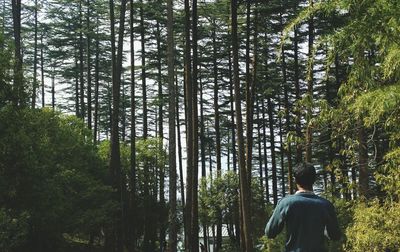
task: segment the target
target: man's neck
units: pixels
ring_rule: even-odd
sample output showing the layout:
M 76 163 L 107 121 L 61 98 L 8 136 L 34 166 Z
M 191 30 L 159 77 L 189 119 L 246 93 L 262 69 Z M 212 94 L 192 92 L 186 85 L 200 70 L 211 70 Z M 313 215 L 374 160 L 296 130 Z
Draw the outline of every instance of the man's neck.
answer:
M 306 192 L 313 193 L 313 188 L 311 187 L 304 187 L 300 185 L 297 185 L 298 191 L 296 191 L 300 193 L 302 192 Z

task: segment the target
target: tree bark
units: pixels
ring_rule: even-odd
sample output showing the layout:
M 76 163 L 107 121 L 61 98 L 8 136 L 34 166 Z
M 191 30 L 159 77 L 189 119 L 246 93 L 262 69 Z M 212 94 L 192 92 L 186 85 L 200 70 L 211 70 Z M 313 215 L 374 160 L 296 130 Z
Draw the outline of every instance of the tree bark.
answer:
M 238 33 L 237 14 L 237 0 L 231 0 L 231 14 L 232 38 L 233 70 L 235 97 L 236 121 L 238 146 L 240 177 L 240 211 L 242 219 L 241 224 L 242 224 L 241 229 L 243 236 L 241 244 L 242 251 L 252 251 L 252 239 L 250 229 L 250 216 L 249 212 L 250 208 L 250 190 L 248 182 L 248 176 L 246 171 L 245 152 L 243 134 L 243 126 L 241 110 L 240 80 L 239 75 Z
M 38 41 L 38 4 L 37 0 L 35 0 L 34 15 L 34 62 L 33 66 L 34 70 L 33 77 L 33 86 L 32 97 L 32 101 L 31 105 L 33 109 L 36 107 L 36 101 L 37 93 L 36 95 L 37 89 L 37 65 L 38 61 L 37 57 Z
M 313 69 L 313 58 L 312 60 L 313 55 L 314 33 L 314 25 L 313 16 L 311 16 L 309 22 L 308 33 L 309 31 L 308 37 L 309 35 L 308 42 L 308 60 L 309 62 L 308 67 L 309 67 L 308 71 L 309 73 L 307 79 L 307 93 L 310 104 L 313 100 L 313 84 L 314 80 Z M 305 161 L 310 163 L 312 160 L 312 140 L 313 142 L 312 135 L 312 127 L 310 124 L 312 116 L 312 105 L 308 104 L 307 108 L 306 125 L 306 148 Z M 313 8 L 313 0 L 309 0 L 310 6 L 308 7 Z
M 192 92 L 193 108 L 192 117 L 193 125 L 192 123 L 193 128 L 188 129 L 193 131 L 193 140 L 191 144 L 193 144 L 193 153 L 192 157 L 193 159 L 192 163 L 193 167 L 192 188 L 192 219 L 191 223 L 192 247 L 192 252 L 196 252 L 199 251 L 199 231 L 198 208 L 198 103 L 197 95 L 198 93 L 198 68 L 197 70 L 198 62 L 198 50 L 197 46 L 198 40 L 198 36 L 197 32 L 198 28 L 197 4 L 197 0 L 192 0 L 192 49 L 193 53 L 192 82 Z
M 86 18 L 87 34 L 87 49 L 86 47 L 87 53 L 87 63 L 86 61 L 87 67 L 87 115 L 88 119 L 87 124 L 89 129 L 92 129 L 92 97 L 91 76 L 91 47 L 90 45 L 91 41 L 91 37 L 90 16 L 90 0 L 87 0 L 87 14 Z
M 290 124 L 291 126 L 290 117 L 290 112 L 291 110 L 289 102 L 289 90 L 287 77 L 287 73 L 286 58 L 284 46 L 282 46 L 281 53 L 281 65 L 283 81 L 284 95 L 285 118 L 286 133 L 290 131 Z M 282 150 L 286 155 L 288 162 L 288 183 L 289 193 L 292 194 L 294 193 L 293 181 L 292 170 L 292 156 L 291 143 L 288 143 L 288 149 L 282 148 Z M 283 20 L 282 13 L 280 13 L 280 23 L 283 28 Z M 283 36 L 283 34 L 281 31 L 281 35 Z
M 273 124 L 274 126 L 273 112 L 274 108 L 273 107 L 272 102 L 270 97 L 267 98 L 268 110 L 269 123 L 270 139 L 271 158 L 272 166 L 271 168 L 272 172 L 272 183 L 273 201 L 274 205 L 277 205 L 278 200 L 277 191 L 277 168 L 276 164 L 275 143 L 275 138 L 274 129 Z
M 44 74 L 44 61 L 43 44 L 43 34 L 41 34 L 41 66 L 41 85 L 42 91 L 41 89 L 42 103 L 42 108 L 46 107 L 45 106 L 45 91 Z
M 79 68 L 80 88 L 80 118 L 84 120 L 85 114 L 84 89 L 84 57 L 83 30 L 83 20 L 82 1 L 84 0 L 79 0 Z
M 126 6 L 127 0 L 122 0 L 120 14 L 118 40 L 117 53 L 115 50 L 114 3 L 110 0 L 110 9 L 111 31 L 112 57 L 112 107 L 111 130 L 111 147 L 110 168 L 112 183 L 113 187 L 117 189 L 117 197 L 121 206 L 121 215 L 117 219 L 115 224 L 116 240 L 113 248 L 111 249 L 121 252 L 123 247 L 123 241 L 122 236 L 124 232 L 123 223 L 124 218 L 123 205 L 123 188 L 121 172 L 120 147 L 119 134 L 119 115 L 120 97 L 121 75 L 122 71 L 123 47 L 124 27 Z
M 167 0 L 167 53 L 168 75 L 169 104 L 168 110 L 169 114 L 168 120 L 169 124 L 169 176 L 170 174 L 169 182 L 169 206 L 170 204 L 169 212 L 169 233 L 168 252 L 177 252 L 177 238 L 178 228 L 177 224 L 178 222 L 177 218 L 176 187 L 176 148 L 175 117 L 176 97 L 175 99 L 176 93 L 174 79 L 174 53 L 173 14 L 173 0 Z
M 131 82 L 131 86 L 130 88 L 131 92 L 130 96 L 131 96 L 130 104 L 131 108 L 131 115 L 130 150 L 130 180 L 131 190 L 130 197 L 131 221 L 129 233 L 130 237 L 129 238 L 130 242 L 129 251 L 133 252 L 136 251 L 136 214 L 136 190 L 136 150 L 136 117 L 135 80 L 135 59 L 134 36 L 134 15 L 133 0 L 130 0 L 129 20 L 130 30 L 130 61 L 131 69 L 130 74 Z
M 185 57 L 184 61 L 185 77 L 185 95 L 184 95 L 186 102 L 186 131 L 187 139 L 186 137 L 187 149 L 187 173 L 186 195 L 185 214 L 184 218 L 185 222 L 185 247 L 186 251 L 191 251 L 192 246 L 194 241 L 192 235 L 192 212 L 193 196 L 192 192 L 193 182 L 193 154 L 194 156 L 193 147 L 193 123 L 192 119 L 193 107 L 193 102 L 192 98 L 193 96 L 191 71 L 191 52 L 190 29 L 190 5 L 189 0 L 184 0 L 185 18 Z
M 24 100 L 23 76 L 23 68 L 22 70 L 23 63 L 23 59 L 21 49 L 22 51 L 21 44 L 21 0 L 12 0 L 13 27 L 15 47 L 14 50 L 15 54 L 14 73 L 14 79 L 13 83 L 14 85 L 13 90 L 14 88 L 13 106 L 23 106 Z
M 94 108 L 94 115 L 93 122 L 94 120 L 93 135 L 93 142 L 97 144 L 98 124 L 98 120 L 99 100 L 99 70 L 100 72 L 99 65 L 99 52 L 100 54 L 99 47 L 99 20 L 97 17 L 97 26 L 96 30 L 95 55 L 95 88 L 94 99 L 95 103 Z

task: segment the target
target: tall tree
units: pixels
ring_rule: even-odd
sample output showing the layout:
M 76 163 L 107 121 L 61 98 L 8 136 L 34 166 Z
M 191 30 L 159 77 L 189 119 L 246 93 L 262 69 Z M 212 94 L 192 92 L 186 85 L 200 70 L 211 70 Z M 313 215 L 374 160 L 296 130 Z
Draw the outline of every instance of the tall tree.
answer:
M 111 36 L 112 52 L 112 108 L 111 131 L 111 144 L 110 169 L 112 181 L 112 185 L 117 189 L 118 196 L 121 206 L 122 185 L 120 150 L 119 129 L 119 119 L 120 97 L 120 91 L 123 55 L 123 43 L 124 33 L 125 15 L 127 0 L 122 0 L 121 5 L 119 23 L 117 53 L 115 50 L 114 5 L 113 1 L 111 0 L 110 1 Z M 120 252 L 122 251 L 122 240 L 123 228 L 122 221 L 123 216 L 121 211 L 121 216 L 117 218 L 116 226 L 115 227 L 117 241 L 111 249 Z
M 312 127 L 311 123 L 312 113 L 313 88 L 314 78 L 314 74 L 313 70 L 314 66 L 313 61 L 314 36 L 314 19 L 312 15 L 309 20 L 308 27 L 308 62 L 309 62 L 308 66 L 307 87 L 307 96 L 308 102 L 306 118 L 306 145 L 305 162 L 312 162 Z M 309 0 L 309 8 L 313 9 L 313 0 Z
M 92 129 L 92 97 L 91 76 L 91 25 L 90 21 L 91 15 L 90 10 L 91 12 L 91 5 L 90 0 L 87 0 L 86 5 L 87 10 L 86 17 L 86 34 L 87 38 L 86 39 L 87 45 L 86 49 L 87 55 L 86 66 L 87 64 L 87 119 L 87 124 L 89 129 Z
M 15 106 L 22 106 L 24 97 L 23 96 L 24 91 L 23 88 L 23 61 L 21 43 L 21 0 L 12 0 L 13 27 L 14 39 L 15 46 L 14 50 L 15 54 L 14 73 L 14 88 L 13 86 L 14 91 L 13 104 Z
M 252 251 L 252 240 L 250 228 L 250 216 L 249 212 L 250 208 L 250 190 L 248 180 L 248 175 L 246 170 L 245 153 L 243 133 L 243 124 L 242 119 L 240 87 L 239 68 L 239 52 L 238 41 L 237 4 L 237 0 L 231 0 L 231 19 L 232 39 L 233 73 L 235 96 L 236 124 L 236 130 L 238 146 L 240 182 L 240 202 L 241 230 L 242 234 L 241 245 L 242 251 Z
M 33 83 L 32 98 L 31 107 L 34 108 L 35 108 L 36 104 L 37 90 L 37 76 L 38 52 L 37 53 L 38 49 L 38 2 L 39 1 L 35 0 L 34 11 L 34 61 L 33 65 L 34 70 L 33 77 Z
M 192 188 L 191 187 L 192 195 L 192 210 L 191 231 L 192 239 L 191 248 L 192 246 L 191 252 L 197 252 L 199 249 L 199 237 L 198 235 L 199 231 L 198 208 L 198 141 L 198 101 L 197 97 L 198 91 L 198 21 L 197 0 L 192 0 L 192 48 L 193 52 L 192 67 L 192 96 L 191 98 L 193 103 L 192 110 L 192 124 L 193 128 L 189 128 L 189 130 L 193 131 L 193 141 L 190 143 L 193 144 L 193 153 L 192 157 L 193 159 L 192 163 L 193 167 Z
M 193 94 L 192 82 L 191 51 L 190 26 L 190 5 L 189 0 L 185 0 L 184 5 L 185 19 L 184 24 L 185 22 L 184 34 L 185 32 L 185 52 L 184 65 L 185 99 L 186 114 L 185 118 L 187 123 L 186 125 L 187 143 L 187 174 L 185 214 L 184 218 L 185 222 L 185 246 L 186 250 L 191 250 L 193 242 L 192 229 L 192 214 L 193 196 L 192 192 L 193 182 L 193 154 L 194 156 L 193 147 L 193 122 L 192 120 L 193 102 L 192 98 Z
M 177 232 L 178 234 L 177 204 L 176 199 L 177 195 L 176 191 L 177 187 L 176 153 L 175 112 L 176 93 L 174 79 L 175 75 L 174 70 L 174 32 L 173 25 L 174 21 L 173 12 L 173 0 L 167 0 L 167 52 L 168 74 L 169 105 L 168 113 L 169 117 L 169 165 L 169 200 L 170 204 L 169 213 L 169 240 L 168 244 L 169 246 L 168 251 L 173 252 L 177 252 Z
M 84 0 L 79 0 L 79 70 L 80 94 L 79 93 L 80 100 L 80 118 L 84 119 L 85 117 L 85 105 L 84 98 L 85 94 L 84 85 L 84 45 L 83 32 L 84 28 L 83 23 L 83 10 L 82 1 Z
M 133 0 L 130 0 L 129 22 L 130 28 L 130 61 L 131 69 L 130 73 L 131 83 L 131 105 L 130 103 L 131 111 L 131 120 L 130 153 L 130 171 L 131 169 L 130 181 L 131 187 L 130 200 L 131 222 L 129 226 L 130 227 L 129 238 L 131 244 L 129 250 L 132 252 L 136 251 L 136 218 L 135 214 L 136 210 L 136 196 L 137 192 L 136 181 L 136 132 L 136 117 L 135 80 L 135 58 L 134 35 L 134 13 Z
M 212 32 L 213 54 L 213 58 L 214 92 L 214 115 L 215 123 L 214 121 L 215 131 L 216 154 L 217 170 L 217 177 L 221 177 L 221 151 L 220 128 L 219 104 L 218 100 L 219 94 L 218 79 L 217 56 L 216 32 L 216 23 L 214 18 L 212 25 L 213 25 Z M 217 236 L 216 251 L 222 250 L 222 214 L 220 209 L 218 209 L 217 218 Z

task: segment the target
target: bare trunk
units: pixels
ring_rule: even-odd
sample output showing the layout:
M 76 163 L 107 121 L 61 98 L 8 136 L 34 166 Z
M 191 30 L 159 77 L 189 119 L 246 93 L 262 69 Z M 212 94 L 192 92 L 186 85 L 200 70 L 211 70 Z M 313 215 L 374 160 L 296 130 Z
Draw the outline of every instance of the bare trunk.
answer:
M 37 57 L 38 37 L 38 5 L 37 0 L 35 0 L 34 19 L 34 65 L 33 82 L 32 101 L 31 105 L 33 109 L 36 107 L 37 85 L 37 65 L 38 61 Z
M 233 61 L 233 69 L 235 97 L 236 121 L 237 131 L 237 135 L 239 158 L 240 180 L 240 201 L 241 225 L 242 223 L 241 230 L 243 234 L 243 238 L 241 244 L 242 251 L 252 251 L 252 239 L 250 229 L 250 216 L 249 212 L 250 208 L 250 190 L 248 180 L 248 175 L 246 171 L 245 154 L 244 142 L 243 135 L 243 126 L 241 110 L 240 82 L 239 73 L 238 35 L 237 12 L 237 0 L 231 0 L 232 43 Z

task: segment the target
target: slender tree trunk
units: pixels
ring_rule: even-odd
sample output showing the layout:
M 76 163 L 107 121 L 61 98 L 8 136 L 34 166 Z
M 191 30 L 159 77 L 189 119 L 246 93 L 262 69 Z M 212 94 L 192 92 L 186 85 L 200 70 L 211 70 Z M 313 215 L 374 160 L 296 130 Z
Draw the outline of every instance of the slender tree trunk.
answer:
M 214 114 L 215 120 L 214 124 L 215 128 L 215 133 L 216 153 L 217 177 L 221 177 L 221 147 L 220 134 L 219 109 L 218 98 L 219 94 L 218 79 L 217 56 L 216 33 L 216 29 L 215 18 L 213 21 L 212 39 L 213 47 L 213 68 L 214 90 Z M 222 210 L 218 208 L 217 218 L 216 251 L 222 250 Z
M 233 172 L 234 170 L 235 174 L 237 171 L 237 167 L 236 148 L 235 127 L 235 123 L 234 116 L 235 118 L 234 102 L 234 98 L 233 91 L 234 91 L 232 75 L 232 61 L 231 48 L 231 44 L 232 43 L 228 42 L 228 50 L 229 56 L 228 54 L 229 60 L 228 58 L 229 70 L 228 68 L 229 73 L 229 77 L 230 103 L 230 107 L 231 127 L 232 147 Z
M 300 94 L 300 82 L 299 69 L 298 42 L 298 36 L 297 27 L 294 27 L 294 71 L 295 93 L 295 98 L 297 102 L 301 99 Z M 300 139 L 302 137 L 301 128 L 301 117 L 300 110 L 298 110 L 296 114 L 296 120 L 295 124 L 296 130 L 296 137 Z M 300 144 L 296 144 L 296 163 L 300 163 L 302 160 L 302 148 Z
M 136 92 L 135 83 L 135 59 L 134 36 L 134 15 L 133 0 L 130 0 L 129 4 L 130 6 L 129 14 L 130 36 L 130 58 L 131 72 L 130 70 L 131 86 L 130 88 L 131 92 L 131 104 L 130 102 L 131 110 L 131 118 L 130 155 L 130 177 L 131 191 L 130 196 L 131 222 L 129 226 L 130 228 L 129 234 L 131 243 L 128 250 L 132 252 L 136 251 L 136 193 L 137 189 L 136 188 L 136 128 L 136 107 L 135 90 Z
M 123 225 L 124 215 L 123 208 L 124 210 L 123 201 L 123 187 L 121 173 L 120 147 L 119 134 L 119 117 L 120 93 L 123 52 L 123 43 L 124 29 L 126 5 L 127 0 L 122 0 L 121 5 L 119 26 L 117 53 L 115 50 L 114 3 L 110 0 L 111 37 L 112 57 L 112 108 L 111 131 L 111 150 L 110 165 L 109 165 L 111 174 L 112 184 L 117 190 L 118 199 L 121 206 L 121 214 L 117 219 L 115 226 L 116 243 L 111 245 L 110 251 L 116 249 L 117 252 L 121 252 L 123 248 L 123 237 L 124 230 Z
M 32 101 L 31 105 L 33 109 L 36 107 L 37 85 L 37 65 L 38 61 L 37 57 L 38 41 L 38 4 L 37 0 L 35 0 L 34 15 L 34 64 L 33 69 L 34 67 L 33 80 L 32 100 Z
M 185 227 L 185 245 L 186 251 L 191 251 L 192 246 L 194 241 L 192 235 L 192 209 L 191 209 L 193 202 L 192 188 L 193 186 L 193 143 L 193 123 L 192 119 L 193 103 L 192 97 L 193 97 L 191 70 L 191 53 L 190 30 L 190 5 L 189 0 L 184 0 L 185 16 L 185 58 L 184 62 L 185 74 L 185 87 L 186 109 L 187 113 L 186 118 L 187 124 L 186 122 L 187 146 L 187 175 L 186 194 L 185 215 L 184 219 L 186 220 Z
M 156 32 L 157 54 L 157 67 L 158 97 L 159 101 L 158 108 L 158 130 L 159 132 L 158 137 L 160 142 L 159 147 L 159 153 L 163 153 L 163 141 L 164 137 L 163 126 L 163 107 L 164 103 L 162 86 L 161 51 L 161 38 L 160 23 L 157 19 L 156 26 Z M 160 219 L 160 240 L 159 238 L 160 246 L 160 251 L 164 251 L 165 243 L 166 230 L 166 226 L 168 222 L 168 217 L 161 214 Z M 160 192 L 159 196 L 161 205 L 163 210 L 166 209 L 164 191 L 165 184 L 164 180 L 165 174 L 164 168 L 165 169 L 164 165 L 161 165 L 160 170 Z M 174 78 L 173 67 L 172 70 L 172 85 L 174 85 Z M 161 5 L 161 1 L 158 1 L 158 4 Z M 173 107 L 174 112 L 176 107 Z
M 83 33 L 83 20 L 82 1 L 84 0 L 79 0 L 79 66 L 80 86 L 80 118 L 84 119 L 85 115 L 84 89 L 84 54 Z
M 237 0 L 231 0 L 231 14 L 232 38 L 233 70 L 235 97 L 236 121 L 239 158 L 240 180 L 240 210 L 242 222 L 241 228 L 243 235 L 241 245 L 242 251 L 253 251 L 252 242 L 249 209 L 250 211 L 250 190 L 248 182 L 248 176 L 246 171 L 245 154 L 243 134 L 243 124 L 242 119 L 240 87 L 239 68 L 238 40 L 237 7 Z
M 173 14 L 173 0 L 167 0 L 167 52 L 168 74 L 169 105 L 169 153 L 169 212 L 169 233 L 168 252 L 177 252 L 177 235 L 178 231 L 177 204 L 176 199 L 177 195 L 176 190 L 177 179 L 176 162 L 176 142 L 175 121 L 176 93 L 174 79 L 175 74 L 174 71 L 174 33 L 173 25 L 174 21 Z
M 146 55 L 145 38 L 144 15 L 144 5 L 143 0 L 140 0 L 140 25 L 141 47 L 141 65 L 142 91 L 142 99 L 143 121 L 143 139 L 147 139 L 148 135 L 148 111 L 147 104 L 146 69 Z M 143 248 L 146 252 L 152 250 L 151 245 L 152 247 L 152 231 L 153 227 L 151 227 L 150 206 L 150 200 L 149 177 L 149 164 L 145 161 L 143 170 L 145 183 L 144 188 L 145 214 L 144 215 L 144 229 Z
M 200 122 L 201 120 L 200 127 L 200 143 L 201 141 L 200 150 L 202 175 L 203 178 L 207 177 L 206 176 L 206 164 L 205 149 L 206 145 L 205 138 L 205 126 L 204 113 L 204 109 L 203 90 L 204 88 L 201 76 L 200 77 L 199 81 L 200 83 Z
M 80 115 L 80 101 L 79 81 L 78 63 L 78 57 L 79 56 L 75 55 L 75 114 L 79 119 Z
M 22 106 L 24 98 L 23 77 L 23 68 L 22 70 L 23 63 L 23 59 L 21 49 L 21 0 L 12 0 L 13 27 L 14 37 L 15 48 L 14 49 L 15 53 L 14 76 L 14 88 L 13 86 L 14 91 L 13 104 L 15 106 Z
M 200 144 L 201 142 L 200 148 L 201 170 L 202 178 L 206 180 L 206 164 L 205 149 L 206 145 L 205 140 L 205 131 L 204 112 L 203 114 L 204 109 L 203 104 L 204 104 L 203 95 L 203 84 L 202 79 L 200 74 L 199 80 L 200 90 Z M 203 226 L 204 246 L 206 248 L 208 247 L 207 234 L 206 229 L 207 231 L 207 225 L 203 224 Z M 204 204 L 200 207 L 204 208 L 206 207 Z M 201 66 L 199 66 L 199 67 L 201 71 Z
M 140 25 L 141 47 L 141 61 L 142 65 L 141 67 L 142 71 L 141 76 L 142 80 L 143 110 L 143 138 L 146 139 L 148 135 L 147 111 L 147 99 L 146 78 L 146 59 L 145 38 L 144 16 L 143 0 L 140 0 Z
M 286 194 L 285 175 L 284 157 L 284 153 L 283 138 L 283 130 L 282 119 L 283 118 L 279 117 L 279 134 L 280 152 L 280 156 L 281 180 L 282 196 L 284 197 Z M 279 104 L 279 111 L 281 111 L 281 107 Z
M 41 34 L 41 77 L 42 91 L 41 89 L 42 95 L 42 108 L 46 107 L 45 106 L 45 91 L 44 74 L 44 61 L 43 44 L 43 34 Z
M 92 97 L 91 76 L 91 46 L 90 48 L 91 41 L 91 37 L 90 16 L 90 0 L 87 0 L 87 15 L 86 19 L 87 33 L 87 80 L 87 111 L 88 121 L 87 121 L 89 130 L 90 129 L 92 129 Z
M 308 30 L 309 28 L 308 49 L 308 56 L 309 66 L 308 64 L 309 69 L 308 70 L 309 72 L 307 80 L 307 92 L 308 98 L 312 103 L 313 97 L 313 84 L 314 80 L 313 73 L 313 58 L 312 60 L 313 55 L 314 33 L 314 25 L 313 16 L 311 16 L 309 21 L 309 25 Z M 309 105 L 307 109 L 306 124 L 306 148 L 305 161 L 307 162 L 311 162 L 312 160 L 312 127 L 310 124 L 312 116 L 312 105 Z M 313 0 L 309 0 L 310 6 L 310 8 L 313 8 Z
M 267 98 L 268 110 L 269 123 L 270 139 L 271 150 L 272 174 L 272 183 L 273 197 L 273 201 L 274 205 L 276 205 L 278 201 L 277 190 L 277 168 L 276 164 L 275 145 L 275 138 L 274 129 L 273 124 L 274 126 L 273 112 L 274 108 L 273 107 L 272 102 L 270 97 Z
M 236 144 L 235 123 L 234 94 L 234 87 L 232 71 L 232 58 L 231 43 L 229 40 L 228 45 L 228 60 L 229 68 L 228 66 L 229 79 L 230 101 L 230 109 L 231 127 L 232 149 L 232 159 L 233 169 L 234 173 L 237 173 L 237 159 Z M 235 225 L 236 237 L 237 243 L 240 244 L 240 218 L 239 213 L 240 215 L 239 206 L 239 202 L 235 202 L 234 209 L 234 214 L 233 219 Z M 229 11 L 229 6 L 228 8 L 228 13 Z
M 52 100 L 52 108 L 54 112 L 55 108 L 55 78 L 54 67 L 53 67 L 51 79 L 51 84 L 52 82 L 51 86 Z
M 191 227 L 192 229 L 191 234 L 193 239 L 191 244 L 192 248 L 191 252 L 195 252 L 199 251 L 199 236 L 198 203 L 198 101 L 197 97 L 198 91 L 198 51 L 197 45 L 198 37 L 197 31 L 198 27 L 197 4 L 197 0 L 192 0 L 192 40 L 193 62 L 192 73 L 192 89 L 193 111 L 192 116 L 193 124 L 193 128 L 188 129 L 193 131 L 193 142 L 192 140 L 193 148 L 193 159 L 192 163 L 193 167 L 192 188 L 192 216 Z
M 178 150 L 179 171 L 180 185 L 181 196 L 182 204 L 182 208 L 184 212 L 185 206 L 185 191 L 184 184 L 183 171 L 182 150 L 181 135 L 180 124 L 180 120 L 179 113 L 180 115 L 179 106 L 179 101 L 178 82 L 176 77 L 176 83 L 175 87 L 176 93 L 175 91 L 176 101 L 176 122 L 177 130 Z M 186 227 L 184 224 L 184 231 Z M 184 223 L 185 225 L 185 220 Z
M 257 122 L 257 134 L 258 152 L 258 156 L 259 172 L 260 188 L 263 188 L 263 171 L 262 154 L 261 131 L 260 129 L 262 126 L 260 119 L 260 110 L 259 97 L 256 97 L 256 104 Z
M 286 58 L 284 46 L 282 46 L 281 53 L 281 66 L 283 79 L 284 95 L 285 117 L 285 119 L 286 133 L 290 131 L 290 127 L 291 123 L 290 118 L 290 112 L 291 110 L 289 102 L 289 90 L 287 77 L 286 62 Z M 291 143 L 288 143 L 288 148 L 286 151 L 283 147 L 282 150 L 286 155 L 288 162 L 288 183 L 289 193 L 292 194 L 294 193 L 293 183 L 292 168 L 292 156 Z M 280 13 L 280 23 L 283 28 L 283 20 L 282 13 Z M 283 35 L 283 33 L 280 34 Z
M 267 128 L 266 121 L 266 116 L 265 118 L 266 111 L 264 99 L 263 99 L 261 103 L 262 107 L 262 116 L 263 126 L 262 124 L 263 130 L 263 149 L 265 168 L 265 173 L 264 171 L 265 177 L 265 185 L 266 197 L 266 201 L 269 202 L 270 195 L 269 192 L 269 181 L 268 164 L 267 147 L 266 126 Z
M 93 137 L 93 142 L 97 144 L 98 125 L 98 121 L 99 101 L 99 52 L 100 54 L 99 47 L 99 21 L 98 17 L 96 22 L 97 22 L 96 34 L 95 51 L 96 49 L 95 58 L 95 88 L 94 99 L 95 103 L 94 110 L 94 119 L 93 117 L 94 122 Z

